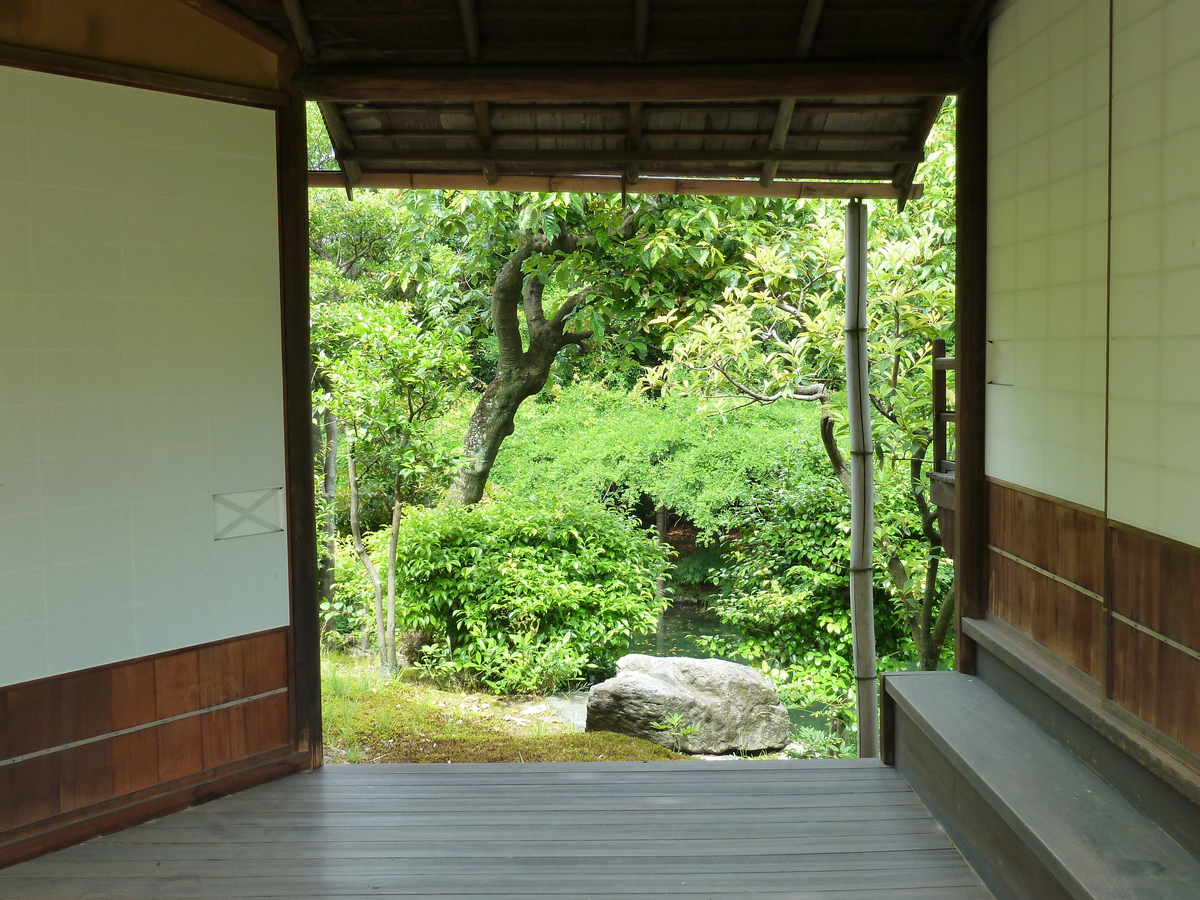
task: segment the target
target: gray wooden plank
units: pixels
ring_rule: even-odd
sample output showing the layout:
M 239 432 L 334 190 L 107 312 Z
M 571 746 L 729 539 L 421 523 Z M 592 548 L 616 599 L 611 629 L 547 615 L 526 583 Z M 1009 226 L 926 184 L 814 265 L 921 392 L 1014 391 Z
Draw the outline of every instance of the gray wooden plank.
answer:
M 478 856 L 471 847 L 464 847 L 462 855 L 366 857 L 333 854 L 303 859 L 246 858 L 214 860 L 61 859 L 24 868 L 21 878 L 152 878 L 168 874 L 173 878 L 200 879 L 214 875 L 224 878 L 265 878 L 285 876 L 361 878 L 386 877 L 412 877 L 443 874 L 503 878 L 534 873 L 539 877 L 560 877 L 566 880 L 619 873 L 623 877 L 744 873 L 757 875 L 792 872 L 799 877 L 813 873 L 875 870 L 930 869 L 945 870 L 962 863 L 946 842 L 925 841 L 873 850 L 861 845 L 838 852 L 812 853 L 740 854 L 713 853 L 703 856 L 626 857 L 618 855 L 574 855 L 572 851 L 550 855 L 543 846 L 540 855 Z
M 172 877 L 168 872 L 156 877 L 107 879 L 101 897 L 154 897 L 160 900 L 227 898 L 290 894 L 295 898 L 340 897 L 368 892 L 372 895 L 441 894 L 486 897 L 491 889 L 542 897 L 578 893 L 597 895 L 638 892 L 654 895 L 670 895 L 699 892 L 752 894 L 759 891 L 815 890 L 953 887 L 975 887 L 979 880 L 963 865 L 934 868 L 870 870 L 839 869 L 835 871 L 719 872 L 692 874 L 623 872 L 617 860 L 611 869 L 594 873 L 571 871 L 530 871 L 501 876 L 487 872 L 474 876 L 449 871 L 430 875 L 401 875 L 373 873 L 351 878 L 340 872 L 332 875 L 225 876 L 215 872 L 202 878 Z M 28 900 L 67 896 L 84 900 L 88 894 L 78 894 L 82 879 L 58 876 L 42 878 L 12 877 L 0 879 L 0 888 Z
M 90 842 L 61 852 L 52 865 L 99 860 L 202 860 L 247 859 L 281 860 L 315 858 L 356 858 L 453 857 L 465 855 L 486 858 L 494 856 L 507 858 L 553 856 L 596 857 L 621 856 L 625 858 L 707 857 L 714 854 L 735 855 L 818 854 L 844 848 L 873 852 L 951 847 L 947 838 L 937 829 L 891 833 L 872 832 L 837 835 L 817 834 L 801 837 L 757 837 L 618 840 L 581 836 L 573 840 L 533 839 L 483 840 L 447 835 L 438 840 L 416 840 L 388 839 L 374 832 L 371 840 L 358 840 L 356 836 L 337 840 L 200 842 L 183 844 Z
M 386 831 L 364 825 L 327 826 L 315 820 L 263 828 L 242 826 L 235 823 L 217 823 L 205 829 L 156 828 L 153 824 L 103 837 L 85 845 L 132 844 L 154 846 L 182 843 L 280 843 L 324 840 L 359 843 L 398 841 L 421 843 L 464 840 L 485 840 L 496 836 L 497 825 L 467 821 L 440 825 L 416 824 L 389 827 Z M 868 810 L 843 811 L 839 820 L 820 821 L 804 820 L 736 823 L 725 821 L 662 822 L 674 838 L 690 841 L 726 840 L 731 833 L 753 837 L 799 839 L 820 835 L 928 833 L 941 833 L 941 829 L 931 817 L 914 807 L 907 816 L 875 816 Z M 632 828 L 629 820 L 599 823 L 576 816 L 571 820 L 558 823 L 508 824 L 503 833 L 534 841 L 615 839 L 627 844 L 653 839 L 641 829 Z

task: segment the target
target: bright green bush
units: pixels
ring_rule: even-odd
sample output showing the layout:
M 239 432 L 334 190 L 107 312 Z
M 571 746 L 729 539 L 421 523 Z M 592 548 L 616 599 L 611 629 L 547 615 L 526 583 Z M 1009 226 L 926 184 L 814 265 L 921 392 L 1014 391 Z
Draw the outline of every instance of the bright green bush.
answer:
M 545 692 L 610 673 L 617 658 L 625 652 L 632 634 L 653 630 L 666 601 L 655 596 L 655 584 L 667 567 L 666 550 L 632 521 L 596 503 L 568 499 L 550 507 L 533 502 L 509 499 L 463 507 L 414 508 L 402 521 L 398 538 L 398 612 L 400 629 L 425 632 L 435 639 L 426 652 L 425 667 L 446 680 L 484 685 L 498 692 Z

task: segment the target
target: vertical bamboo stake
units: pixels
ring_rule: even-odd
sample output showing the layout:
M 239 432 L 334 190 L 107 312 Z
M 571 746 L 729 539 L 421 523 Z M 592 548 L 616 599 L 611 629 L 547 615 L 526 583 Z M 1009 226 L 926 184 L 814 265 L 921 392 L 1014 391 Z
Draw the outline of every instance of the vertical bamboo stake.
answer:
M 854 199 L 848 204 L 846 223 L 846 311 L 845 344 L 847 371 L 847 394 L 851 457 L 851 513 L 850 596 L 858 723 L 858 749 L 860 757 L 877 757 L 879 748 L 877 676 L 873 607 L 873 569 L 872 558 L 874 517 L 873 450 L 869 400 L 866 298 L 867 268 L 867 209 L 861 199 Z

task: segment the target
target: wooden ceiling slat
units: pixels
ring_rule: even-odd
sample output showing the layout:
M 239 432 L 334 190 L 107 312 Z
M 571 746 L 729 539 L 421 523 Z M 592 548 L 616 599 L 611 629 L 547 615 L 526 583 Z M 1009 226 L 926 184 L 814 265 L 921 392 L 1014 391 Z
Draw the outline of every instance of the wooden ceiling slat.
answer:
M 584 97 L 600 101 L 777 99 L 784 96 L 945 95 L 956 92 L 965 82 L 969 67 L 960 60 L 927 59 L 906 61 L 844 62 L 804 62 L 783 64 L 709 65 L 635 68 L 614 66 L 377 67 L 310 67 L 297 74 L 296 86 L 307 99 L 344 101 L 401 100 L 578 100 Z

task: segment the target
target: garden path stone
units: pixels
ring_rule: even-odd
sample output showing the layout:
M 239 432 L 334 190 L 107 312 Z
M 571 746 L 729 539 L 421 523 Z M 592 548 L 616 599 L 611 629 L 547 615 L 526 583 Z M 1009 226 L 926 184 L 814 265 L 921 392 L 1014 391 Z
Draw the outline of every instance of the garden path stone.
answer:
M 780 750 L 789 742 L 789 717 L 770 682 L 753 668 L 724 660 L 654 657 L 632 653 L 617 661 L 617 676 L 592 687 L 588 696 L 586 726 L 587 731 L 605 730 L 640 737 L 681 752 L 695 754 L 759 753 Z

